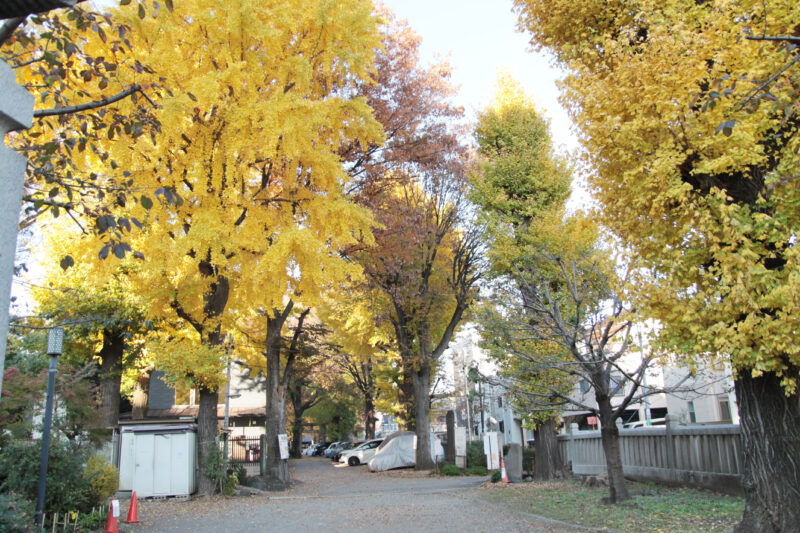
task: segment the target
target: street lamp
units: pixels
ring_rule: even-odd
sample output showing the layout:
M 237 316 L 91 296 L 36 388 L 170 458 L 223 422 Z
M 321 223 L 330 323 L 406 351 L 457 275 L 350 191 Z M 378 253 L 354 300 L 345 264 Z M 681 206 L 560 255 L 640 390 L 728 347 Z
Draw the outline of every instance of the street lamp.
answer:
M 41 528 L 43 521 L 43 516 L 49 448 L 53 406 L 53 400 L 57 363 L 57 357 L 62 354 L 64 331 L 61 327 L 49 328 L 48 335 L 47 353 L 50 357 L 44 424 L 42 432 L 42 444 L 36 508 L 35 513 L 35 527 Z

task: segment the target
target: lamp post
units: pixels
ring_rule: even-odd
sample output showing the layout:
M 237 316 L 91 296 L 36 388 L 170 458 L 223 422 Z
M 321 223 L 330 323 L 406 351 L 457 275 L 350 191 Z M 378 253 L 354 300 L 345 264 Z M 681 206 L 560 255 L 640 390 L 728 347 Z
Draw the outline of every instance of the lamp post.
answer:
M 35 516 L 35 527 L 41 528 L 43 521 L 43 517 L 49 447 L 50 443 L 50 433 L 52 421 L 53 400 L 57 363 L 57 357 L 62 354 L 64 331 L 60 326 L 49 329 L 48 337 L 47 353 L 50 357 L 44 424 L 42 432 L 42 444 Z

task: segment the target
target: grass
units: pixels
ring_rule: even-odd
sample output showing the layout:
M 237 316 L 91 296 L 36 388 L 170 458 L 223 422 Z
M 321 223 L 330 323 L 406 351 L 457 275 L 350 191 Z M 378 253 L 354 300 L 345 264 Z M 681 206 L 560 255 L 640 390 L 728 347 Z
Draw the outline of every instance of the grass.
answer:
M 619 505 L 606 505 L 600 500 L 608 495 L 608 489 L 584 487 L 576 479 L 548 483 L 500 484 L 488 486 L 483 493 L 488 500 L 494 503 L 507 505 L 515 509 L 588 527 L 647 533 L 678 532 L 695 533 L 706 533 L 728 531 L 740 520 L 744 506 L 743 498 L 724 495 L 708 491 L 630 482 L 628 486 L 634 498 Z

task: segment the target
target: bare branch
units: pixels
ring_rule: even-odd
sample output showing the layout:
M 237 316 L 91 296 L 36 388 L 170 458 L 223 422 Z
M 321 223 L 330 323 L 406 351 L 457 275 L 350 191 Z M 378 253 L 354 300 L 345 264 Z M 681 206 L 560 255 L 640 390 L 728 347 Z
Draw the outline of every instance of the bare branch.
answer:
M 746 36 L 746 40 L 761 41 L 772 41 L 785 42 L 800 43 L 800 37 L 794 36 Z

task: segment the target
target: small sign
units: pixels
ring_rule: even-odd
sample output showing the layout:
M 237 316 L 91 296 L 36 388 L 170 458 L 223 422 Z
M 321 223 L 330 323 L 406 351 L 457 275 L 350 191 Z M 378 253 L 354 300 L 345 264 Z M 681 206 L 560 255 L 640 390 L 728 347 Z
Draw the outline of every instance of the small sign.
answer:
M 490 470 L 495 470 L 500 468 L 500 455 L 501 449 L 499 445 L 499 432 L 487 432 L 484 436 L 484 451 L 487 458 L 487 468 Z
M 289 458 L 289 451 L 288 438 L 286 434 L 279 434 L 278 439 L 280 454 L 280 458 L 284 460 Z
M 596 426 L 598 422 L 598 420 L 596 416 L 591 416 L 587 417 L 587 424 L 594 426 Z
M 112 517 L 117 518 L 120 516 L 120 511 L 119 500 L 115 499 L 111 499 L 111 511 Z

